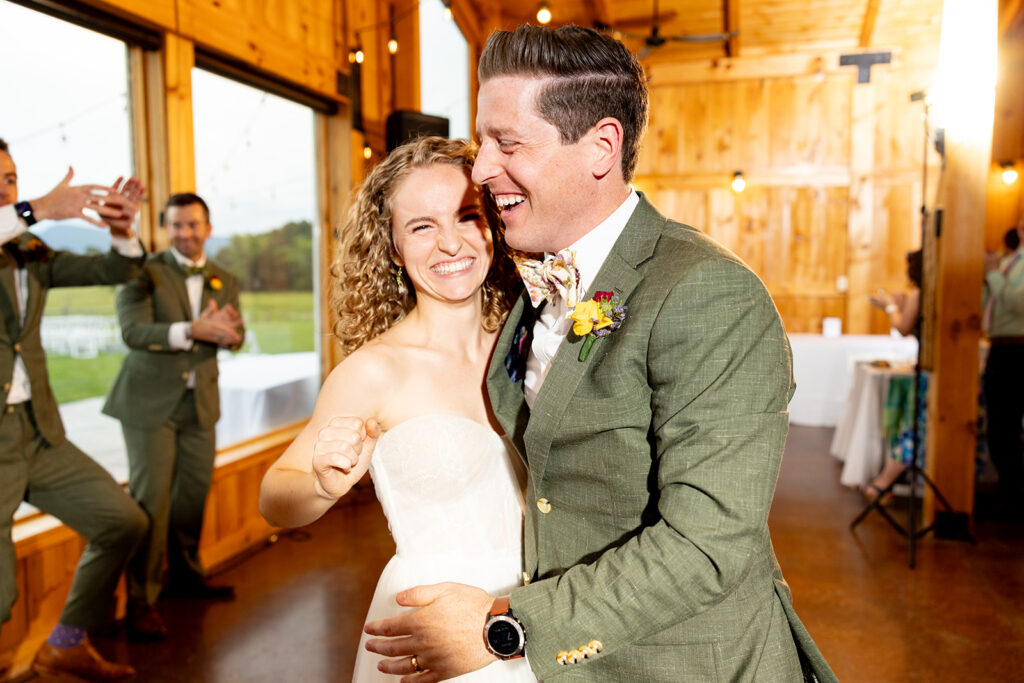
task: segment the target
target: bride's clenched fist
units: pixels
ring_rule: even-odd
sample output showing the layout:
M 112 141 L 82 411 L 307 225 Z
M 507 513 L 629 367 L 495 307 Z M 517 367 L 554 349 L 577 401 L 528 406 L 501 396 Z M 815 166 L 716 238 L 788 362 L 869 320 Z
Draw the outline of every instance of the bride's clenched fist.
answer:
M 315 479 L 314 484 L 317 495 L 334 501 L 346 493 L 351 487 L 366 471 L 380 431 L 377 421 L 372 418 L 365 421 L 357 417 L 347 417 L 335 416 L 316 435 L 313 449 L 312 468 Z

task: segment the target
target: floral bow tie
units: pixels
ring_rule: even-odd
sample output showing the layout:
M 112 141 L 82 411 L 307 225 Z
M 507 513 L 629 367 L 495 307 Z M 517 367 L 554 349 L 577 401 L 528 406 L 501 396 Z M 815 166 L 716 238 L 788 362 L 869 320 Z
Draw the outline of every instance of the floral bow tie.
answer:
M 574 308 L 580 297 L 580 274 L 574 262 L 574 253 L 568 249 L 564 249 L 555 254 L 548 255 L 543 261 L 525 258 L 516 258 L 515 262 L 520 275 L 524 281 L 534 307 L 538 307 L 545 301 L 560 295 L 567 308 Z
M 207 266 L 183 265 L 182 263 L 181 267 L 186 277 L 194 275 L 200 275 L 205 278 L 208 272 Z

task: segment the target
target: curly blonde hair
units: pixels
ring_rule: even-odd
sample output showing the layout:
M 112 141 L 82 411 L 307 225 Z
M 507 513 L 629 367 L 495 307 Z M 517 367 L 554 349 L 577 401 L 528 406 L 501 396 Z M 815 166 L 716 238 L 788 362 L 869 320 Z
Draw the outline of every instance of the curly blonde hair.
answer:
M 476 158 L 476 147 L 466 140 L 431 136 L 416 139 L 397 148 L 375 167 L 358 190 L 348 213 L 341 242 L 330 269 L 331 282 L 330 307 L 338 315 L 333 330 L 346 355 L 398 323 L 416 304 L 416 295 L 408 276 L 401 273 L 393 260 L 396 256 L 392 234 L 392 199 L 400 183 L 415 169 L 441 164 L 459 167 L 469 173 Z M 490 193 L 484 191 L 484 214 L 492 232 L 494 251 L 492 264 L 481 290 L 484 328 L 489 331 L 498 330 L 507 315 L 515 294 L 521 285 L 504 239 L 497 208 Z

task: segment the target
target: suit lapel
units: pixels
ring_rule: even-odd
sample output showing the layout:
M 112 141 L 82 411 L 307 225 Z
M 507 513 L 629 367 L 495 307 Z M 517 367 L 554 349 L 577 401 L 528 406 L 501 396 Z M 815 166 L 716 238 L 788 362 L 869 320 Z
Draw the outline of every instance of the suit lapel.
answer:
M 523 440 L 528 414 L 526 409 L 521 376 L 515 381 L 510 377 L 506 362 L 513 353 L 513 342 L 524 326 L 532 325 L 533 316 L 528 297 L 524 291 L 520 296 L 510 313 L 497 342 L 488 368 L 487 387 L 492 410 L 505 432 L 524 458 Z
M 0 256 L 5 262 L 0 266 L 0 295 L 4 300 L 0 300 L 0 305 L 3 309 L 4 326 L 10 340 L 17 340 L 20 336 L 20 329 L 18 313 L 17 299 L 14 282 L 16 271 L 15 265 L 9 256 L 4 254 Z
M 553 439 L 564 414 L 582 379 L 601 352 L 600 345 L 609 338 L 597 339 L 586 360 L 580 362 L 579 355 L 583 340 L 570 332 L 556 353 L 533 407 L 524 439 L 532 470 L 537 474 L 543 472 Z M 628 306 L 630 295 L 643 279 L 637 268 L 652 256 L 665 220 L 641 194 L 639 204 L 609 254 L 586 295 L 590 299 L 597 291 L 610 291 Z M 622 329 L 628 329 L 629 313 L 628 308 Z
M 185 274 L 170 250 L 163 252 L 162 257 L 163 263 L 167 267 L 171 274 L 170 280 L 171 286 L 183 308 L 184 314 L 184 320 L 193 320 L 192 307 L 185 283 Z

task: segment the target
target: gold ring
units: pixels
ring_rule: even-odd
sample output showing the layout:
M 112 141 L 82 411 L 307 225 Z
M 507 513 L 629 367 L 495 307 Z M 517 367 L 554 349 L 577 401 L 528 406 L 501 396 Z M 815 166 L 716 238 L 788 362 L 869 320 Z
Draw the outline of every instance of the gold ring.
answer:
M 421 671 L 417 658 L 414 654 L 411 658 L 411 663 L 413 667 L 413 672 L 417 672 Z

